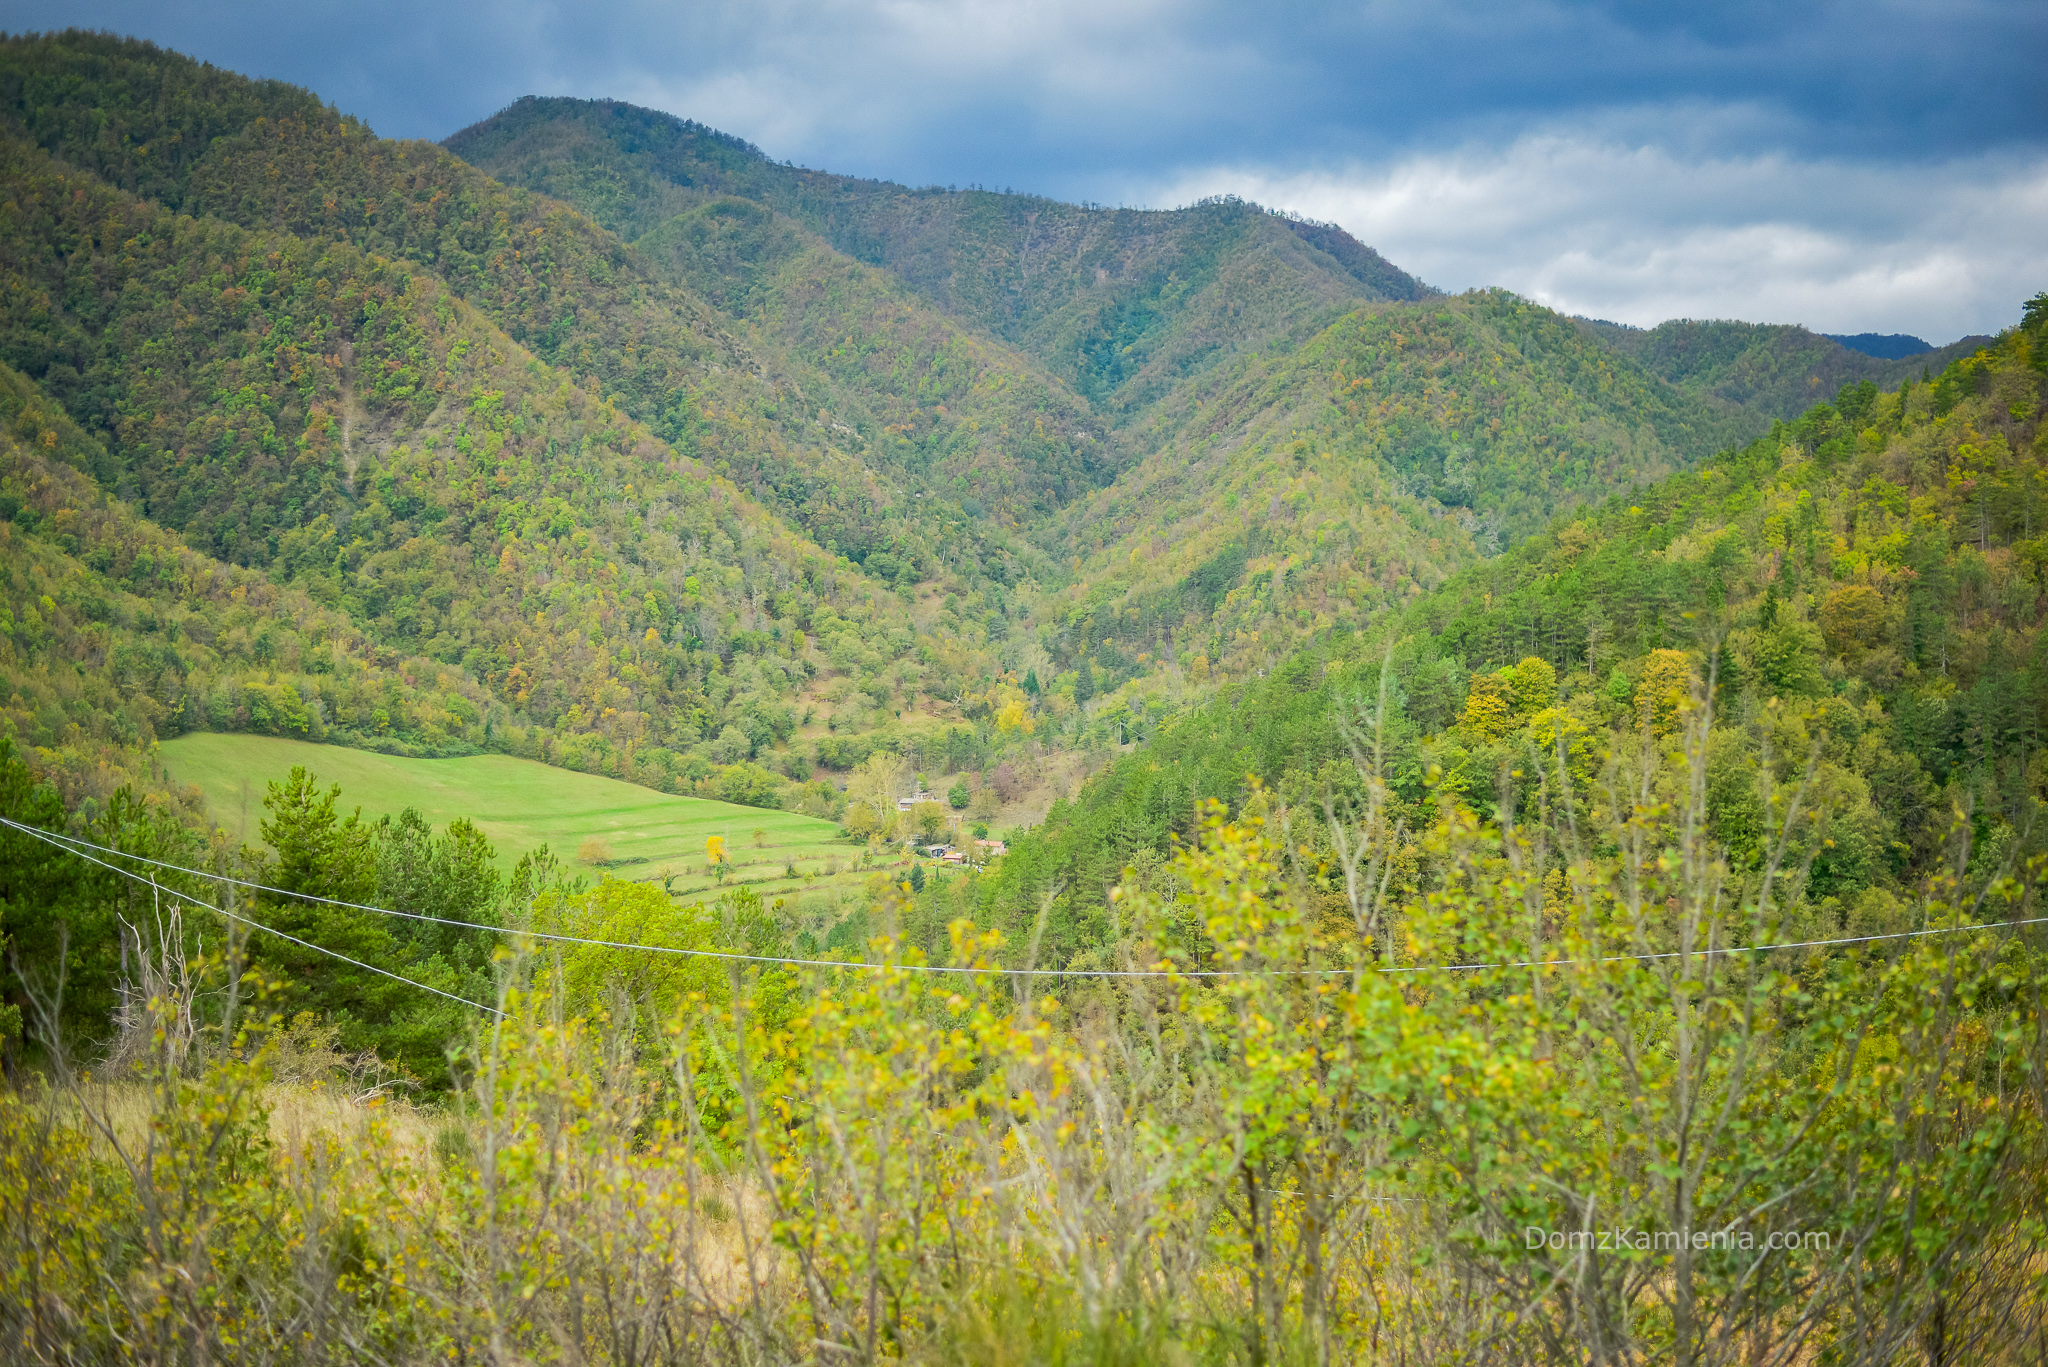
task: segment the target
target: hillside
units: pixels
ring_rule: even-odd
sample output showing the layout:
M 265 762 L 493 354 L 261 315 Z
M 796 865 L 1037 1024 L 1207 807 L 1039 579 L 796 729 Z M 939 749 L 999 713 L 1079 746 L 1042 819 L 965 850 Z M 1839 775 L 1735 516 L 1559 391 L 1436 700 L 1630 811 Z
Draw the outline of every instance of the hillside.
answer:
M 1723 321 L 1672 320 L 1646 330 L 1580 318 L 1580 325 L 1654 374 L 1692 394 L 1746 407 L 1772 419 L 1789 420 L 1847 385 L 1869 382 L 1885 389 L 1944 369 L 1951 361 L 1970 355 L 1992 339 L 1980 336 L 1965 337 L 1949 346 L 1891 358 L 1852 349 L 1840 341 L 1795 325 L 1770 325 Z
M 789 327 L 792 294 L 886 297 L 907 288 L 964 321 L 1023 346 L 1102 410 L 1107 483 L 1037 523 L 1031 538 L 1073 570 L 1043 577 L 1035 645 L 983 701 L 993 716 L 1027 671 L 1069 699 L 1079 658 L 1090 651 L 1106 692 L 1129 682 L 1136 692 L 1092 707 L 1123 736 L 1194 682 L 1253 669 L 1317 628 L 1364 617 L 1543 524 L 1591 490 L 1653 479 L 1768 426 L 1755 410 L 1673 386 L 1519 301 L 1511 327 L 1499 305 L 1434 297 L 1341 233 L 1225 201 L 1163 215 L 1101 210 L 982 190 L 916 189 L 779 166 L 750 145 L 687 121 L 613 102 L 528 99 L 449 139 L 447 146 L 508 182 L 563 197 L 635 241 L 656 268 L 767 332 Z M 1074 334 L 1075 319 L 1099 305 L 1096 320 L 1118 332 L 1100 347 Z M 1040 721 L 1078 739 L 1082 715 L 1053 705 Z M 825 336 L 863 353 L 873 345 L 843 322 Z
M 2048 442 L 2048 293 L 1996 339 L 1886 360 L 1911 341 L 1682 320 L 1643 332 L 1564 317 L 1505 291 L 1433 292 L 1344 233 L 1228 199 L 1148 213 L 800 170 L 708 128 L 609 101 L 525 100 L 442 144 L 385 140 L 317 98 L 109 34 L 0 36 L 0 1344 L 6 1361 L 839 1363 L 2014 1362 L 2037 1344 L 2048 1238 Z
M 1168 655 L 1240 676 L 1286 655 L 1296 644 L 1336 625 L 1356 630 L 1483 555 L 1496 554 L 1583 500 L 1654 481 L 1762 428 L 1760 419 L 1676 392 L 1594 343 L 1553 313 L 1502 292 L 1481 292 L 1419 306 L 1372 306 L 1347 315 L 1291 352 L 1230 365 L 1150 412 L 1145 429 L 1126 438 L 1149 455 L 1064 518 L 1066 540 L 1083 558 L 1075 583 L 1050 595 L 1042 614 L 1064 629 L 1055 653 L 1070 668 L 1075 650 L 1115 642 L 1101 656 Z
M 384 140 L 301 91 L 241 79 L 142 43 L 75 33 L 0 42 L 0 152 L 16 195 L 0 243 L 0 358 L 68 412 L 93 454 L 75 461 L 143 527 L 323 607 L 364 641 L 364 690 L 380 679 L 394 703 L 344 702 L 308 659 L 281 657 L 306 720 L 209 700 L 261 657 L 207 665 L 189 702 L 138 729 L 86 709 L 72 723 L 108 744 L 200 727 L 313 735 L 419 754 L 496 748 L 684 792 L 796 805 L 818 765 L 843 770 L 878 748 L 983 769 L 1009 754 L 1043 775 L 1071 773 L 1333 628 L 1362 629 L 1601 493 L 1638 487 L 1763 431 L 1761 367 L 1786 330 L 1633 333 L 1578 324 L 1499 292 L 1436 296 L 1339 232 L 1226 201 L 1163 214 L 1103 210 L 986 191 L 917 190 L 780 166 L 734 138 L 624 104 L 527 100 L 437 147 Z M 118 549 L 39 543 L 55 577 L 87 581 Z M 406 710 L 427 671 L 461 708 Z M 65 732 L 52 712 L 34 733 L 47 749 Z M 144 584 L 136 595 L 161 614 L 175 597 Z
M 419 753 L 466 753 L 490 740 L 494 698 L 468 673 L 383 645 L 340 610 L 258 573 L 204 556 L 106 493 L 86 473 L 111 469 L 111 456 L 16 372 L 0 368 L 0 631 L 0 727 L 34 751 L 69 803 L 92 813 L 120 786 L 163 787 L 147 754 L 154 741 L 195 728 L 304 736 Z
M 1582 794 L 1600 777 L 1604 757 L 1663 751 L 1689 690 L 1712 680 L 1718 731 L 1706 780 L 1714 834 L 1738 864 L 1755 858 L 1771 791 L 1804 790 L 1816 815 L 1795 855 L 1807 917 L 1829 934 L 1894 929 L 1916 883 L 1958 853 L 1950 813 L 1969 812 L 1973 871 L 2005 867 L 2042 849 L 2040 739 L 2048 717 L 2048 441 L 2048 296 L 2028 304 L 2025 324 L 1921 383 L 1884 393 L 1863 384 L 1699 468 L 1613 498 L 1491 560 L 1471 563 L 1367 632 L 1332 631 L 1261 678 L 1226 691 L 1102 773 L 1018 847 L 972 900 L 936 903 L 923 926 L 963 913 L 1024 932 L 1048 886 L 1063 886 L 1042 952 L 1075 964 L 1097 963 L 1113 933 L 1102 895 L 1129 866 L 1156 871 L 1174 843 L 1195 839 L 1198 799 L 1294 818 L 1293 837 L 1321 849 L 1324 797 L 1344 798 L 1352 751 L 1342 728 L 1361 726 L 1369 746 L 1383 661 L 1391 671 L 1391 708 L 1380 736 L 1395 819 L 1419 832 L 1453 799 L 1491 813 L 1504 793 L 1531 804 L 1560 745 Z
M 74 33 L 0 43 L 0 121 L 54 156 L 177 210 L 312 241 L 348 243 L 371 255 L 422 266 L 539 358 L 606 396 L 668 443 L 699 458 L 858 563 L 871 549 L 975 579 L 1016 553 L 998 527 L 978 523 L 966 538 L 945 530 L 960 521 L 956 486 L 971 477 L 1013 522 L 1101 481 L 1099 450 L 1084 435 L 1087 407 L 1051 390 L 1030 364 L 999 347 L 964 345 L 942 325 L 895 328 L 883 364 L 844 384 L 845 351 L 800 328 L 796 356 L 661 277 L 611 233 L 560 203 L 502 185 L 429 143 L 385 141 L 306 94 L 230 76 L 145 43 Z M 877 320 L 862 311 L 858 332 L 874 333 Z M 937 494 L 953 506 L 941 511 L 923 501 Z
M 0 351 L 108 435 L 91 467 L 197 549 L 253 568 L 346 615 L 389 653 L 430 657 L 437 671 L 474 677 L 503 710 L 470 720 L 531 754 L 674 782 L 718 764 L 770 760 L 818 703 L 805 698 L 812 679 L 844 670 L 869 687 L 856 719 L 898 692 L 958 695 L 950 672 L 990 668 L 975 646 L 935 623 L 918 634 L 905 604 L 789 528 L 712 471 L 515 344 L 429 274 L 348 246 L 179 216 L 126 195 L 14 142 L 0 140 L 15 209 L 0 227 Z M 345 724 L 375 734 L 388 723 L 349 713 Z
M 713 195 L 748 199 L 800 224 L 849 257 L 884 268 L 920 295 L 968 325 L 1023 348 L 1082 396 L 1124 411 L 1155 397 L 1184 374 L 1313 326 L 1346 303 L 1427 297 L 1433 292 L 1336 228 L 1274 216 L 1250 204 L 1222 201 L 1166 212 L 1100 209 L 1007 192 L 909 187 L 778 165 L 747 143 L 672 116 L 615 102 L 528 98 L 447 140 L 449 149 L 503 181 L 563 198 L 629 238 L 642 239 Z

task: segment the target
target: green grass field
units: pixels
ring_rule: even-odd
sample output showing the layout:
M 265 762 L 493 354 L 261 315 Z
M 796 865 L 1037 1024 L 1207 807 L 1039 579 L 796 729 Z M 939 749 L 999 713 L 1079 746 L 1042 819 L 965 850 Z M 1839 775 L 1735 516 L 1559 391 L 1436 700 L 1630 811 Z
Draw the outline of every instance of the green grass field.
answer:
M 162 742 L 161 757 L 174 782 L 199 785 L 216 822 L 241 841 L 259 843 L 267 785 L 302 764 L 323 783 L 341 785 L 341 811 L 359 807 L 368 819 L 415 807 L 438 831 L 454 818 L 467 817 L 487 834 L 504 868 L 541 843 L 572 864 L 586 839 L 608 844 L 614 876 L 648 880 L 675 871 L 674 891 L 681 895 L 713 888 L 706 866 L 706 837 L 723 835 L 734 865 L 728 880 L 756 885 L 766 896 L 818 886 L 849 868 L 858 851 L 841 837 L 833 823 L 808 816 L 659 793 L 640 786 L 506 756 L 418 760 L 280 738 L 200 733 Z M 785 876 L 792 863 L 800 878 Z

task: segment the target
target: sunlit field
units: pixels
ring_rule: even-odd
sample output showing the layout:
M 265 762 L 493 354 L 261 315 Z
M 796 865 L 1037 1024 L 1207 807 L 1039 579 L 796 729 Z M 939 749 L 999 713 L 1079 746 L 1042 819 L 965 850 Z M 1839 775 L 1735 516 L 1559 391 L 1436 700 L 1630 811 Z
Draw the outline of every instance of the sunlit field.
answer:
M 243 735 L 193 734 L 163 742 L 160 754 L 174 782 L 199 785 L 215 821 L 241 841 L 260 843 L 267 785 L 302 764 L 325 784 L 341 785 L 343 811 L 358 808 L 371 820 L 414 807 L 438 829 L 457 818 L 469 818 L 491 839 L 501 866 L 509 869 L 525 852 L 544 844 L 566 861 L 575 860 L 592 840 L 604 846 L 582 862 L 629 880 L 657 880 L 674 874 L 670 887 L 679 894 L 713 887 L 706 863 L 706 839 L 721 836 L 733 863 L 727 881 L 752 883 L 768 894 L 814 885 L 851 869 L 859 853 L 829 820 L 658 792 L 628 783 L 501 755 L 443 759 L 404 758 L 285 739 Z

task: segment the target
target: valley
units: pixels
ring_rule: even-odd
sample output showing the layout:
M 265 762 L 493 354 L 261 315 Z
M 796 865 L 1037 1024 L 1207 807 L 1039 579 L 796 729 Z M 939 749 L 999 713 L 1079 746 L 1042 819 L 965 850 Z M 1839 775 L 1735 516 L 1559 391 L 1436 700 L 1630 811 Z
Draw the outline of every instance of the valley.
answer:
M 1692 318 L 1642 328 L 1565 314 L 1503 288 L 1436 289 L 1338 227 L 1228 196 L 1141 210 L 801 168 L 725 131 L 618 100 L 527 97 L 438 141 L 387 138 L 310 91 L 104 32 L 0 34 L 0 1354 L 36 1361 L 146 1360 L 704 1362 L 1986 1362 L 2048 1321 L 2048 959 L 2038 898 L 2048 854 L 2048 292 L 2014 300 L 2012 325 L 1923 350 L 1907 336 Z M 1641 1258 L 1564 1257 L 1524 1235 L 1615 1221 L 1670 1239 Z M 1727 1239 L 1782 1227 L 1837 1234 L 1762 1265 Z

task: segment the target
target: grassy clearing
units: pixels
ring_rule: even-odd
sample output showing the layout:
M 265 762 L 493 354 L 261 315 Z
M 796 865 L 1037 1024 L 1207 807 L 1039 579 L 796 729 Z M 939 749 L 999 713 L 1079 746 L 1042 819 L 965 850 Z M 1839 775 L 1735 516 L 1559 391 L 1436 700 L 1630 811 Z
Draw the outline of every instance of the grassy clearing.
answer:
M 722 835 L 734 865 L 728 881 L 751 883 L 770 895 L 818 885 L 849 868 L 856 853 L 831 822 L 803 815 L 664 794 L 632 784 L 499 755 L 446 759 L 416 759 L 262 736 L 192 734 L 161 743 L 161 759 L 175 782 L 196 784 L 205 795 L 215 822 L 246 843 L 259 843 L 266 785 L 301 764 L 325 783 L 340 783 L 343 809 L 359 807 L 369 819 L 415 807 L 438 829 L 459 816 L 472 820 L 493 842 L 501 865 L 508 868 L 526 851 L 545 843 L 564 861 L 575 860 L 587 841 L 600 841 L 610 853 L 604 867 L 623 879 L 654 879 L 673 872 L 676 894 L 712 888 L 706 865 L 706 838 Z M 792 864 L 800 877 L 785 876 Z

